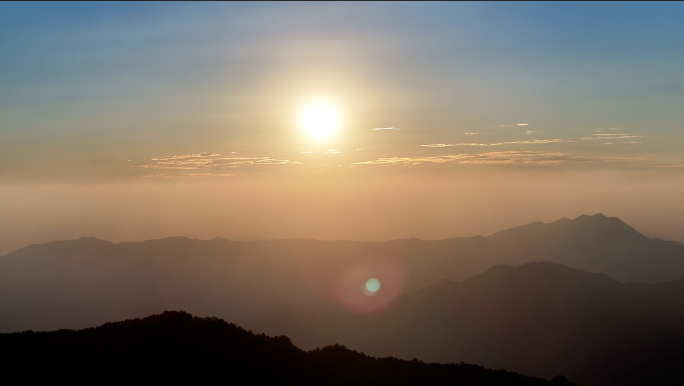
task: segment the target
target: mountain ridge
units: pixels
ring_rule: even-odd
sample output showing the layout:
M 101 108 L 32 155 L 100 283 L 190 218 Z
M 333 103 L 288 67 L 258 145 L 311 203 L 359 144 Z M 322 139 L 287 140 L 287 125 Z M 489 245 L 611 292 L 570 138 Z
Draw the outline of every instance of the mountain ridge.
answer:
M 616 217 L 608 217 L 600 213 L 592 216 L 584 215 L 568 221 L 563 219 L 550 223 L 534 223 L 497 232 L 487 237 L 508 253 L 511 259 L 508 263 L 519 264 L 532 260 L 537 261 L 547 260 L 593 272 L 605 273 L 622 282 L 650 282 L 669 281 L 684 277 L 684 245 L 678 242 L 646 237 Z
M 28 331 L 10 334 L 0 334 L 0 345 L 12 354 L 0 364 L 6 375 L 28 376 L 32 380 L 53 382 L 66 379 L 79 382 L 107 377 L 108 381 L 133 379 L 152 381 L 223 381 L 259 383 L 264 382 L 343 385 L 352 383 L 366 385 L 389 384 L 408 385 L 423 382 L 500 385 L 572 385 L 565 377 L 557 376 L 551 381 L 528 377 L 501 370 L 489 370 L 480 366 L 464 364 L 429 364 L 415 360 L 405 361 L 393 358 L 376 358 L 336 345 L 306 352 L 295 347 L 287 337 L 258 335 L 217 318 L 198 318 L 184 312 L 167 312 L 162 314 L 118 322 L 109 322 L 97 327 L 80 330 L 64 330 L 49 332 Z M 76 372 L 72 371 L 75 364 L 80 369 Z
M 684 380 L 678 364 L 684 359 L 684 335 L 680 327 L 684 322 L 684 278 L 665 284 L 620 283 L 603 274 L 591 273 L 547 262 L 533 262 L 517 267 L 498 265 L 481 274 L 459 282 L 445 280 L 419 291 L 404 295 L 391 310 L 377 315 L 363 316 L 320 315 L 310 311 L 285 310 L 271 317 L 256 318 L 244 325 L 254 331 L 289 335 L 296 346 L 308 349 L 334 341 L 373 355 L 407 358 L 413 356 L 426 361 L 446 363 L 462 361 L 481 363 L 486 366 L 506 368 L 523 374 L 546 377 L 551 373 L 562 373 L 581 384 L 592 385 L 641 385 L 658 378 L 657 384 L 675 385 Z
M 284 308 L 295 307 L 342 314 L 356 312 L 349 307 L 365 307 L 368 311 L 392 303 L 392 298 L 378 304 L 378 297 L 357 299 L 354 304 L 340 297 L 340 289 L 359 274 L 378 278 L 385 283 L 394 283 L 396 296 L 422 289 L 444 279 L 461 281 L 499 264 L 514 265 L 546 260 L 591 272 L 604 273 L 621 282 L 665 282 L 684 277 L 684 244 L 632 236 L 633 228 L 601 215 L 581 216 L 574 220 L 562 219 L 549 224 L 535 223 L 511 229 L 518 235 L 512 242 L 496 235 L 436 240 L 402 239 L 383 242 L 325 241 L 298 239 L 235 242 L 224 239 L 200 240 L 180 236 L 156 240 L 116 243 L 90 238 L 33 245 L 0 257 L 0 333 L 27 328 L 40 329 L 76 328 L 122 319 L 162 312 L 166 309 L 184 309 L 195 314 L 216 316 L 242 323 L 258 315 L 271 315 Z M 615 231 L 597 232 L 591 227 L 591 223 L 606 224 Z
M 249 236 L 249 240 L 238 240 L 230 238 L 216 237 L 209 239 L 200 239 L 183 236 L 172 236 L 155 239 L 150 239 L 138 241 L 123 241 L 118 243 L 94 237 L 82 237 L 75 239 L 58 240 L 49 242 L 32 244 L 8 253 L 0 257 L 11 255 L 28 248 L 33 248 L 37 246 L 58 245 L 63 243 L 84 242 L 101 242 L 114 245 L 129 244 L 136 244 L 160 241 L 183 240 L 188 240 L 209 242 L 218 241 L 240 243 L 279 241 L 310 241 L 336 243 L 340 242 L 347 243 L 387 243 L 417 241 L 426 242 L 438 242 L 459 239 L 495 239 L 507 234 L 519 233 L 523 231 L 543 231 L 549 229 L 555 229 L 570 224 L 596 226 L 599 220 L 602 224 L 611 224 L 613 228 L 618 227 L 634 236 L 645 239 L 666 241 L 679 244 L 683 243 L 676 241 L 663 239 L 658 237 L 649 238 L 640 233 L 617 217 L 608 217 L 600 213 L 593 215 L 581 215 L 574 219 L 563 218 L 547 223 L 538 221 L 498 231 L 487 236 L 479 235 L 464 237 L 452 237 L 441 239 L 435 239 L 403 238 L 384 241 L 326 240 L 321 240 L 310 238 L 260 238 L 256 236 Z

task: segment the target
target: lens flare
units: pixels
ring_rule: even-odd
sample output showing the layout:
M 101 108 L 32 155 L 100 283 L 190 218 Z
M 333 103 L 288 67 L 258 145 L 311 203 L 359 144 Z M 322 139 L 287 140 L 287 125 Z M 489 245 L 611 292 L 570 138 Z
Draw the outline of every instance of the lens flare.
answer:
M 373 293 L 377 292 L 380 288 L 380 281 L 375 278 L 370 278 L 366 283 L 366 288 L 369 292 Z
M 331 294 L 337 302 L 352 312 L 360 314 L 368 314 L 380 312 L 390 307 L 403 293 L 407 279 L 407 272 L 403 264 L 397 260 L 376 259 L 350 263 L 340 270 L 339 275 L 331 284 Z

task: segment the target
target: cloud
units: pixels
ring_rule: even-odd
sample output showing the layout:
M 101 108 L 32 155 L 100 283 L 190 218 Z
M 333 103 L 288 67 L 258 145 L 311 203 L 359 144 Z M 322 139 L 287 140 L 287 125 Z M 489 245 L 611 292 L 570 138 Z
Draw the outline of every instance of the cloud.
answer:
M 466 143 L 448 144 L 440 143 L 438 144 L 428 144 L 420 145 L 420 146 L 424 147 L 428 147 L 439 148 L 444 147 L 463 146 L 491 146 L 495 144 L 470 143 Z
M 232 174 L 202 173 L 187 173 L 183 174 L 163 174 L 147 175 L 143 177 L 150 178 L 168 178 L 166 179 L 175 178 L 191 178 L 214 177 L 231 177 L 237 174 Z
M 396 131 L 401 130 L 398 128 L 390 127 L 387 127 L 383 128 L 375 128 L 371 130 L 378 131 L 382 131 L 389 130 Z
M 473 132 L 469 133 L 464 133 L 464 135 L 472 136 L 473 135 L 477 135 L 481 134 L 476 132 Z
M 523 126 L 527 126 L 530 124 L 526 123 L 520 123 L 518 124 L 513 124 L 497 125 L 497 127 L 506 127 Z
M 160 157 L 156 158 L 152 158 L 152 160 L 159 161 L 167 160 L 186 159 L 203 158 L 220 157 L 221 155 L 217 153 L 208 152 L 204 152 L 202 153 L 186 155 L 179 155 Z
M 341 154 L 341 152 L 337 150 L 331 149 L 329 150 L 324 154 Z
M 628 134 L 610 133 L 603 133 L 599 134 L 593 134 L 593 136 L 595 136 L 603 138 L 625 138 L 626 135 L 630 135 Z
M 609 131 L 613 131 L 620 130 L 616 127 L 612 127 L 614 128 L 597 128 L 596 131 L 599 132 Z
M 165 169 L 205 169 L 211 166 L 216 160 L 220 159 L 221 155 L 217 153 L 203 152 L 203 153 L 184 155 L 177 155 L 152 158 L 152 163 L 144 165 L 138 165 L 134 167 Z
M 555 152 L 513 151 L 503 151 L 501 152 L 493 152 L 473 154 L 461 154 L 430 157 L 401 157 L 381 158 L 376 160 L 353 163 L 352 166 L 373 165 L 410 165 L 433 164 L 446 164 L 450 163 L 465 164 L 508 164 L 531 165 L 547 165 L 571 163 L 577 163 L 631 161 L 636 160 L 632 158 L 616 158 L 575 156 L 567 153 Z
M 567 138 L 545 139 L 514 141 L 491 143 L 488 144 L 484 143 L 462 143 L 446 144 L 442 143 L 436 144 L 425 144 L 419 146 L 426 147 L 435 147 L 439 148 L 443 147 L 466 146 L 482 146 L 486 147 L 491 146 L 514 145 L 546 144 L 553 143 L 568 143 L 584 141 L 603 140 L 626 139 L 643 137 L 638 135 L 622 134 L 594 134 L 593 136 L 587 137 Z
M 529 130 L 524 133 L 528 135 L 529 135 L 535 132 L 536 131 L 529 131 Z
M 678 169 L 680 168 L 684 168 L 684 163 L 672 163 L 666 164 L 662 163 L 664 164 L 652 164 L 632 165 L 634 166 L 650 168 L 663 168 L 667 169 L 672 168 Z
M 132 167 L 152 169 L 183 170 L 212 170 L 228 168 L 234 168 L 242 166 L 259 165 L 301 164 L 302 163 L 286 160 L 276 159 L 268 157 L 223 157 L 217 153 L 206 152 L 197 154 L 168 156 L 152 158 L 150 163 L 131 166 Z

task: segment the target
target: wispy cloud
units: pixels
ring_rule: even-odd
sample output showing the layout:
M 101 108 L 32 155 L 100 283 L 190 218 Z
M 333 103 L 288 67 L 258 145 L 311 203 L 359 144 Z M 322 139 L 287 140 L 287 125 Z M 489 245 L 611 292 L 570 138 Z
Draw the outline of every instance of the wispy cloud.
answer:
M 472 132 L 468 133 L 464 133 L 464 135 L 470 136 L 474 135 L 478 135 L 481 133 L 475 132 Z
M 211 170 L 229 168 L 236 168 L 241 166 L 258 165 L 300 164 L 299 162 L 295 162 L 288 160 L 276 159 L 269 157 L 223 157 L 217 153 L 206 152 L 197 154 L 168 156 L 152 158 L 150 163 L 131 166 L 132 167 L 152 169 L 185 170 Z
M 378 131 L 382 131 L 389 130 L 396 131 L 400 130 L 399 128 L 391 127 L 386 127 L 382 128 L 375 128 L 371 130 Z
M 596 130 L 597 132 L 614 131 L 619 130 L 619 128 L 615 127 L 611 128 L 597 128 Z
M 493 152 L 474 154 L 461 154 L 431 157 L 401 157 L 381 158 L 376 160 L 353 163 L 352 166 L 373 165 L 406 165 L 439 164 L 455 163 L 462 164 L 510 164 L 533 165 L 547 165 L 571 163 L 577 163 L 631 161 L 637 160 L 632 158 L 585 157 L 572 155 L 567 153 L 555 152 L 515 151 L 504 151 L 500 152 Z
M 211 167 L 216 160 L 220 159 L 221 155 L 217 153 L 207 152 L 185 155 L 177 155 L 151 158 L 152 163 L 143 165 L 138 165 L 134 167 L 165 169 L 205 169 Z
M 202 158 L 220 157 L 221 155 L 217 153 L 209 152 L 202 152 L 202 153 L 186 155 L 180 155 L 168 156 L 153 158 L 151 159 L 156 161 L 163 160 L 187 159 Z
M 325 154 L 341 154 L 341 151 L 336 150 L 332 149 L 328 150 Z
M 467 143 L 449 144 L 439 143 L 437 144 L 427 144 L 421 145 L 419 146 L 426 147 L 440 148 L 444 147 L 463 146 L 493 146 L 494 144 L 471 143 Z
M 150 178 L 163 178 L 167 179 L 190 178 L 214 177 L 231 177 L 237 174 L 213 173 L 186 173 L 182 174 L 161 174 L 147 175 L 143 177 Z
M 611 133 L 601 133 L 599 134 L 593 134 L 593 136 L 604 138 L 622 138 L 630 134 Z
M 536 131 L 531 131 L 529 130 L 524 133 L 528 135 L 535 133 L 534 132 Z
M 493 143 L 460 143 L 446 144 L 442 143 L 434 144 L 425 144 L 419 146 L 426 147 L 434 147 L 438 148 L 460 146 L 481 146 L 486 147 L 491 146 L 514 145 L 530 145 L 556 143 L 568 143 L 584 141 L 609 140 L 621 139 L 640 138 L 640 135 L 620 134 L 594 134 L 593 136 L 587 137 L 567 138 L 545 139 L 512 141 Z
M 530 124 L 526 123 L 519 123 L 517 124 L 511 124 L 497 125 L 497 127 L 506 127 L 523 126 L 527 126 Z
M 647 168 L 658 168 L 671 169 L 669 168 L 680 169 L 680 168 L 684 169 L 684 163 L 662 163 L 658 164 L 649 164 L 631 165 L 633 166 Z

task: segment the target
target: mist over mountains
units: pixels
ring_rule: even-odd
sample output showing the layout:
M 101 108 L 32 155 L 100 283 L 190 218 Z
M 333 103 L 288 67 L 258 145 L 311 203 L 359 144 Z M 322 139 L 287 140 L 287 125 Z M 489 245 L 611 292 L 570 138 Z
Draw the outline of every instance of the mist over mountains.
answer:
M 322 241 L 304 239 L 235 241 L 218 238 L 206 241 L 181 237 L 118 244 L 92 238 L 61 241 L 27 247 L 0 258 L 0 332 L 78 328 L 181 309 L 198 315 L 215 316 L 270 335 L 288 335 L 299 348 L 310 350 L 332 344 L 342 344 L 370 355 L 446 363 L 463 361 L 549 379 L 561 374 L 584 385 L 673 384 L 684 380 L 678 365 L 684 361 L 684 244 L 646 237 L 618 219 L 597 214 L 549 223 L 534 223 L 490 235 L 432 241 L 409 239 L 380 242 Z M 378 292 L 367 292 L 365 282 L 374 277 L 380 284 Z
M 488 237 L 455 238 L 435 241 L 408 239 L 383 242 L 321 241 L 303 239 L 234 242 L 223 239 L 195 240 L 182 237 L 117 244 L 97 239 L 85 238 L 29 246 L 0 258 L 0 331 L 7 332 L 29 329 L 48 330 L 62 328 L 81 328 L 111 321 L 159 313 L 169 309 L 182 309 L 200 315 L 213 315 L 238 323 L 293 307 L 326 312 L 374 312 L 389 307 L 401 294 L 416 291 L 445 279 L 460 281 L 499 264 L 517 265 L 532 261 L 550 261 L 593 272 L 604 273 L 619 281 L 662 282 L 684 277 L 684 247 L 681 243 L 647 238 L 616 218 L 608 218 L 600 214 L 571 220 L 563 219 L 550 224 L 536 223 L 500 232 Z M 337 291 L 355 280 L 355 276 L 380 278 L 386 288 L 395 292 L 387 300 L 380 297 L 352 299 L 341 297 Z
M 559 373 L 583 385 L 677 385 L 684 381 L 681 365 L 684 358 L 684 278 L 673 282 L 650 284 L 617 282 L 602 274 L 594 274 L 547 262 L 540 262 L 515 267 L 499 265 L 459 283 L 446 280 L 419 291 L 405 295 L 388 311 L 380 314 L 346 316 L 294 309 L 285 310 L 271 317 L 256 318 L 244 326 L 254 331 L 274 335 L 284 334 L 292 338 L 294 344 L 307 350 L 335 342 L 376 356 L 393 356 L 406 359 L 415 357 L 428 361 L 446 363 L 463 361 L 547 378 Z

